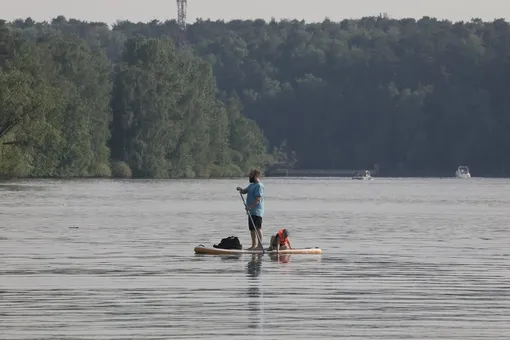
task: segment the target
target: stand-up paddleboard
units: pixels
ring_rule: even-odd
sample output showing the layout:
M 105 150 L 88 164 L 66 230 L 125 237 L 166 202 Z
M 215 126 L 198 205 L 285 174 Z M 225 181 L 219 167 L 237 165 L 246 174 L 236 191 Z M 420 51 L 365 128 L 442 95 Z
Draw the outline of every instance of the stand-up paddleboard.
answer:
M 268 251 L 263 252 L 262 250 L 245 250 L 229 249 L 225 249 L 210 247 L 210 248 L 200 245 L 194 248 L 195 254 L 220 255 L 227 255 L 250 254 L 278 254 L 276 250 Z M 322 249 L 315 247 L 314 248 L 288 249 L 279 251 L 279 254 L 318 254 L 316 255 L 322 254 Z

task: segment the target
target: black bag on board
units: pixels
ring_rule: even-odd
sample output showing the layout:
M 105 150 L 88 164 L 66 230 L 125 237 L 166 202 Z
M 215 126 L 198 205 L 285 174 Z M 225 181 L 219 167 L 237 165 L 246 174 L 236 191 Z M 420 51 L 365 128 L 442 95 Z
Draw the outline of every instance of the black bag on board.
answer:
M 229 236 L 231 237 L 223 238 L 219 244 L 218 244 L 213 245 L 214 248 L 225 249 L 233 249 L 242 250 L 242 246 L 238 238 L 239 237 L 233 236 Z

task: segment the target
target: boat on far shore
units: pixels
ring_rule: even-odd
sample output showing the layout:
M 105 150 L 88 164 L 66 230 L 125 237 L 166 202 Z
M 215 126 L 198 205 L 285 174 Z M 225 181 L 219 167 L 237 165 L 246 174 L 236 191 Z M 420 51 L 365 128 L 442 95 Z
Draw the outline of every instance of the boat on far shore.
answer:
M 455 173 L 455 177 L 458 178 L 462 178 L 464 179 L 471 178 L 471 176 L 469 168 L 466 166 L 459 166 Z
M 352 177 L 353 180 L 372 180 L 372 177 L 370 171 L 366 170 L 362 171 L 356 171 Z

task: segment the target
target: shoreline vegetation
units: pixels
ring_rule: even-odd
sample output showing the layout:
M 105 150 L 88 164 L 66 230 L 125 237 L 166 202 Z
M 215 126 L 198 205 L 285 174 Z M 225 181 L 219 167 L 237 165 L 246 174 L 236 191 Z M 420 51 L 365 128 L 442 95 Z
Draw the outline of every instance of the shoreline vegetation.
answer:
M 29 18 L 7 22 L 0 19 L 0 178 L 138 178 L 142 179 L 189 178 L 240 178 L 255 166 L 269 175 L 275 169 L 341 171 L 336 169 L 377 169 L 377 177 L 453 177 L 458 165 L 468 165 L 475 177 L 507 177 L 510 170 L 510 76 L 510 24 L 504 20 L 453 22 L 431 18 L 397 20 L 384 16 L 312 23 L 295 20 L 250 20 L 214 21 L 198 19 L 181 32 L 175 20 L 140 23 L 120 21 L 111 27 L 105 23 L 87 22 L 58 16 L 49 22 L 36 22 Z

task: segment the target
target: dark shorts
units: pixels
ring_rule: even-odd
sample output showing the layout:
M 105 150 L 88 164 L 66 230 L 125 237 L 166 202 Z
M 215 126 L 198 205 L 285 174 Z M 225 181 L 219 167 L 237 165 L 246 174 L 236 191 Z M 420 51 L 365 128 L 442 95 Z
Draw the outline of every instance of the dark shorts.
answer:
M 251 217 L 253 220 L 253 222 L 257 228 L 257 229 L 261 229 L 262 227 L 262 218 L 261 216 L 251 215 Z M 255 230 L 255 229 L 249 216 L 248 218 L 248 223 L 250 232 L 251 231 Z

